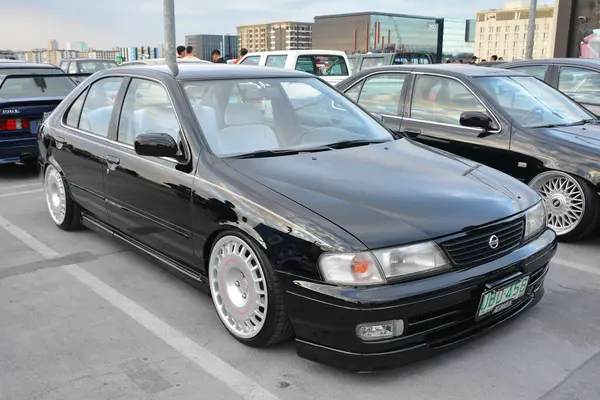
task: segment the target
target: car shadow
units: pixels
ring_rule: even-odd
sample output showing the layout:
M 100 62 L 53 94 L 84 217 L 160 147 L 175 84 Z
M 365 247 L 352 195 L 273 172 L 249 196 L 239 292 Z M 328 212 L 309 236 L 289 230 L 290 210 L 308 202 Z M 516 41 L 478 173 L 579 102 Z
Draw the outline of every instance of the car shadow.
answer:
M 40 177 L 40 172 L 37 164 L 27 164 L 23 165 L 17 164 L 4 164 L 0 166 L 0 179 L 7 180 L 21 180 L 29 178 L 35 178 Z

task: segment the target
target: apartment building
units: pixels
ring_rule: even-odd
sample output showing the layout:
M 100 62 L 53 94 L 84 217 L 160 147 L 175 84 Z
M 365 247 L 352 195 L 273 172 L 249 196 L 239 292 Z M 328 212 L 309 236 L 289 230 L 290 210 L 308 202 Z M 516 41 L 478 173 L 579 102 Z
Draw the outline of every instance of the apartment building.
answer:
M 240 49 L 245 47 L 251 52 L 287 50 L 312 49 L 312 23 L 291 21 L 285 21 L 254 25 L 238 26 L 238 41 Z
M 524 2 L 507 3 L 503 9 L 478 12 L 476 20 L 475 55 L 488 60 L 493 54 L 506 60 L 524 59 L 525 57 L 529 20 L 529 4 Z M 546 58 L 553 57 L 556 31 L 557 17 L 556 8 L 552 6 L 542 6 L 537 8 L 533 53 L 533 58 Z

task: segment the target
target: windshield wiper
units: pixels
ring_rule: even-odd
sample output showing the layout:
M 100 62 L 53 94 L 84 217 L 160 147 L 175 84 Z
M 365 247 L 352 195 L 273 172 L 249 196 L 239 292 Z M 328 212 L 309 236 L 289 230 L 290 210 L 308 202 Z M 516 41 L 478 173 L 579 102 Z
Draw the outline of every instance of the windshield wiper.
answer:
M 578 126 L 588 124 L 599 124 L 600 120 L 596 119 L 585 119 L 583 120 L 571 123 L 555 124 L 550 124 L 538 126 L 533 127 L 535 128 L 550 128 L 561 127 Z
M 229 158 L 239 159 L 250 158 L 254 158 L 271 157 L 278 156 L 293 155 L 303 153 L 309 153 L 321 151 L 327 151 L 332 149 L 323 145 L 322 147 L 318 147 L 305 149 L 306 148 L 298 149 L 289 149 L 267 150 L 260 150 L 249 153 L 228 157 Z
M 333 149 L 340 149 L 359 146 L 365 145 L 382 143 L 390 141 L 389 139 L 356 139 L 352 140 L 347 140 L 336 142 L 322 146 L 327 147 Z

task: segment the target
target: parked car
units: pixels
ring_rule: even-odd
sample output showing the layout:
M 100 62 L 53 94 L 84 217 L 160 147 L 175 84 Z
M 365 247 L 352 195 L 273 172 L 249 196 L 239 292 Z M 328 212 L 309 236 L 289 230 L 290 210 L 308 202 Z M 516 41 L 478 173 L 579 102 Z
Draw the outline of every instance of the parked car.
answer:
M 365 69 L 370 68 L 391 65 L 418 64 L 433 64 L 435 61 L 432 55 L 428 53 L 412 52 L 396 52 L 394 53 L 382 53 L 360 54 L 348 56 L 349 61 L 352 68 L 352 73 L 355 74 Z
M 157 59 L 150 59 L 136 60 L 122 63 L 121 66 L 142 65 L 157 65 L 166 64 L 166 58 L 159 58 Z M 207 64 L 213 64 L 210 62 L 205 60 L 195 59 L 176 58 L 176 62 L 181 63 L 186 63 Z
M 86 78 L 96 72 L 106 69 L 118 66 L 116 62 L 112 60 L 108 60 L 91 58 L 76 58 L 72 59 L 61 59 L 60 68 L 71 76 L 77 83 L 81 83 Z
M 0 59 L 0 164 L 15 163 L 23 163 L 37 166 L 38 147 L 36 140 L 37 129 L 45 114 L 51 112 L 70 91 L 76 86 L 75 82 L 56 66 L 44 64 L 33 64 L 21 62 L 4 62 Z
M 546 59 L 524 60 L 505 63 L 500 68 L 515 70 L 523 72 L 536 77 L 542 80 L 561 91 L 573 99 L 581 104 L 596 115 L 600 115 L 600 59 L 566 58 L 558 58 L 554 59 Z
M 66 231 L 78 228 L 81 223 L 133 247 L 210 291 L 218 316 L 231 335 L 249 346 L 269 346 L 295 336 L 298 355 L 337 366 L 362 371 L 387 368 L 448 349 L 491 329 L 536 304 L 544 294 L 543 282 L 556 248 L 556 234 L 546 226 L 546 212 L 540 196 L 521 182 L 490 168 L 405 139 L 394 140 L 386 128 L 329 85 L 310 74 L 282 69 L 218 65 L 180 65 L 177 77 L 165 66 L 123 67 L 100 72 L 78 87 L 43 124 L 39 137 L 48 211 L 55 224 Z M 273 114 L 263 113 L 257 102 L 272 102 Z M 120 83 L 117 97 L 108 95 L 105 87 Z
M 562 240 L 576 240 L 590 235 L 598 226 L 600 219 L 600 163 L 600 121 L 592 114 L 563 94 L 535 78 L 518 71 L 464 65 L 440 64 L 428 66 L 386 67 L 368 70 L 338 85 L 339 89 L 370 112 L 379 114 L 389 128 L 421 142 L 495 168 L 519 179 L 538 191 L 546 203 L 549 215 L 549 224 Z
M 249 53 L 240 60 L 239 65 L 253 65 L 282 68 L 307 72 L 317 76 L 333 85 L 337 84 L 351 75 L 348 58 L 345 52 L 341 51 L 327 50 L 288 50 L 284 51 L 274 51 Z

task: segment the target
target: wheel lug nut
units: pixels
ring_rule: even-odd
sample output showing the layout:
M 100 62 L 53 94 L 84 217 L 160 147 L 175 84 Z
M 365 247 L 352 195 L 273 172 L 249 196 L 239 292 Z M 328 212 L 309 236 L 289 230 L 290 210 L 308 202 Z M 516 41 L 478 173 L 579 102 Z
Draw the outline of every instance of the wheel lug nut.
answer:
M 240 285 L 239 281 L 236 281 L 235 284 L 235 286 L 239 287 Z
M 244 293 L 243 295 L 242 293 L 242 298 L 245 299 L 246 299 L 247 295 Z

